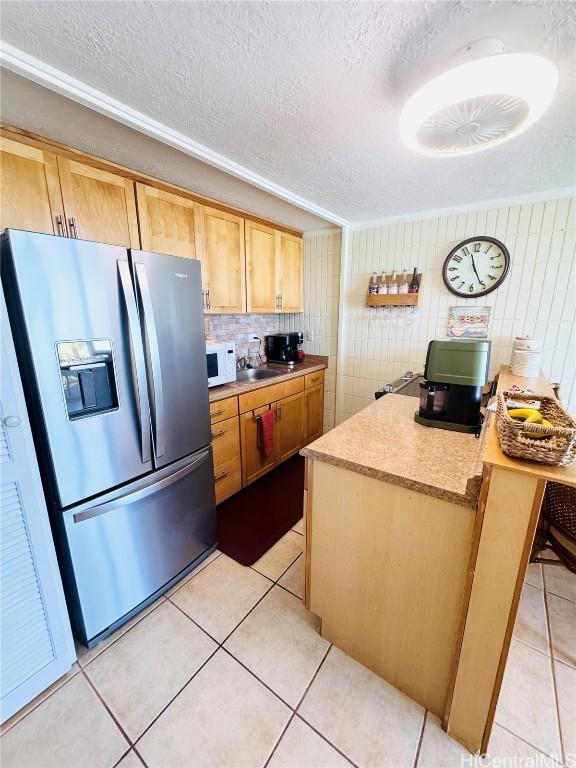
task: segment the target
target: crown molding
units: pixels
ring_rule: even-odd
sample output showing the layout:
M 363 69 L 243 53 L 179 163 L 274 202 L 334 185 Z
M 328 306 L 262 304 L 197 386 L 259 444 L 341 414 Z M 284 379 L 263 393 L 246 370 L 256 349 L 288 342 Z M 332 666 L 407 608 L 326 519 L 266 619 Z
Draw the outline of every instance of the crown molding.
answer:
M 351 222 L 348 227 L 353 231 L 400 223 L 415 221 L 486 210 L 509 207 L 576 196 L 576 187 L 567 187 L 541 192 L 491 200 L 477 203 L 464 204 L 459 206 L 441 208 L 392 216 L 361 222 Z
M 24 77 L 155 139 L 180 151 L 246 182 L 304 210 L 339 226 L 347 224 L 346 220 L 279 185 L 184 135 L 157 121 L 60 70 L 55 68 L 11 45 L 0 40 L 0 65 L 20 76 Z

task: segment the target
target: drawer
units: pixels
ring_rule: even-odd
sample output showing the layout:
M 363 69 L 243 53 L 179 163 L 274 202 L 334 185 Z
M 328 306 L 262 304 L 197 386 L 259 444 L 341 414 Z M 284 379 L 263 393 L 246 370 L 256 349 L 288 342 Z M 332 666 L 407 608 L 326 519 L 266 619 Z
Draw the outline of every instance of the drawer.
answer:
M 239 416 L 217 422 L 213 425 L 211 431 L 214 462 L 215 467 L 229 460 L 240 456 L 239 421 Z
M 241 462 L 239 456 L 214 467 L 214 475 L 216 502 L 218 504 L 231 496 L 242 488 L 241 473 Z
M 269 404 L 278 399 L 279 385 L 270 385 L 239 396 L 239 409 L 241 414 Z
M 275 385 L 277 390 L 277 399 L 281 399 L 303 391 L 304 389 L 304 376 L 299 377 L 282 382 Z
M 238 414 L 238 398 L 234 396 L 222 400 L 210 403 L 210 415 L 212 424 L 228 419 Z
M 325 371 L 321 370 L 310 374 L 305 375 L 305 384 L 306 388 L 312 387 L 323 383 L 324 379 L 324 372 Z

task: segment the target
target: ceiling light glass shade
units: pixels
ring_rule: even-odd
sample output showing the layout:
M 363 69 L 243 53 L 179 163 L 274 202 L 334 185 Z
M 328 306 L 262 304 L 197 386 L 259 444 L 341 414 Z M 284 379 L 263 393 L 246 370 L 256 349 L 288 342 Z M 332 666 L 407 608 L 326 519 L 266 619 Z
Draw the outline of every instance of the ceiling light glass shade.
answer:
M 483 150 L 508 140 L 533 125 L 551 104 L 558 84 L 558 70 L 552 62 L 542 57 L 531 54 L 499 54 L 475 60 L 452 69 L 430 81 L 415 93 L 404 106 L 400 118 L 400 132 L 403 142 L 411 149 L 421 154 L 433 156 L 455 156 Z

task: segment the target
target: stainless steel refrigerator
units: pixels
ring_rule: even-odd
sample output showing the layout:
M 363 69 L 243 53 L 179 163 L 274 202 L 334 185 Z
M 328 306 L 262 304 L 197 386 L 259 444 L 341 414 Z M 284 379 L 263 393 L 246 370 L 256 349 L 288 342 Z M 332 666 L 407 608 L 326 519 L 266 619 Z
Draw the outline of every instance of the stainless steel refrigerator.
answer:
M 82 642 L 92 644 L 132 616 L 206 556 L 215 546 L 215 504 L 199 261 L 80 240 L 12 230 L 2 234 L 2 277 L 39 456 L 73 624 Z

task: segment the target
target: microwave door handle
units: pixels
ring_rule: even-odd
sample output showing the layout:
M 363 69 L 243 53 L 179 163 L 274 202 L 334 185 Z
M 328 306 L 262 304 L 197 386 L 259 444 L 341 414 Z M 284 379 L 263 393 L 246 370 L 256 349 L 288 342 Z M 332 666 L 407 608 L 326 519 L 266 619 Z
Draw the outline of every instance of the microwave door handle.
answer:
M 118 270 L 128 322 L 129 339 L 133 362 L 132 371 L 133 383 L 136 396 L 138 419 L 139 423 L 141 447 L 141 457 L 142 463 L 148 463 L 151 458 L 151 443 L 149 419 L 149 403 L 146 382 L 146 372 L 145 361 L 137 309 L 128 261 L 118 261 Z
M 103 503 L 96 504 L 90 503 L 73 514 L 74 523 L 79 523 L 89 519 L 103 515 L 120 507 L 137 502 L 173 484 L 197 469 L 206 461 L 209 455 L 209 451 L 205 451 L 190 463 L 162 477 L 154 483 L 146 485 L 146 480 L 137 482 L 139 486 L 127 492 L 120 491 Z
M 154 313 L 147 275 L 144 264 L 135 263 L 136 280 L 141 300 L 144 320 L 147 365 L 150 372 L 152 400 L 153 428 L 155 456 L 159 457 L 163 456 L 165 451 L 164 430 L 164 406 L 162 376 L 158 341 Z

